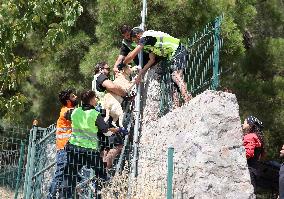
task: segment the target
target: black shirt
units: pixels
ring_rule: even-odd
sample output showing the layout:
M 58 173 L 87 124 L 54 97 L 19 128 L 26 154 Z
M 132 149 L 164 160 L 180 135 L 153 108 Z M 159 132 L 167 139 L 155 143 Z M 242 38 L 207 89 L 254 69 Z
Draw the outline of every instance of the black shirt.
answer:
M 103 92 L 107 89 L 102 85 L 105 80 L 108 80 L 108 77 L 105 75 L 101 73 L 97 78 L 96 83 L 96 90 L 100 92 Z
M 154 37 L 148 36 L 144 37 L 142 37 L 139 41 L 139 45 L 143 45 L 143 46 L 147 45 L 154 46 L 157 41 L 158 40 Z
M 122 55 L 126 57 L 131 51 L 127 45 L 123 43 L 120 49 L 120 55 Z M 148 63 L 149 59 L 149 53 L 143 52 L 143 66 L 144 66 Z M 136 56 L 135 56 L 134 60 L 133 60 L 136 65 L 139 65 L 139 59 L 138 55 Z

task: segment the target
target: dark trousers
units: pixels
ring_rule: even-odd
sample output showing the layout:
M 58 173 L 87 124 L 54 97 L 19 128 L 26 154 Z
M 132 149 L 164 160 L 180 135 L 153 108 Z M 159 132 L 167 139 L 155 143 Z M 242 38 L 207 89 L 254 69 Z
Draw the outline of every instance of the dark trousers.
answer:
M 284 199 L 284 163 L 283 163 L 280 168 L 279 175 L 279 199 Z
M 256 188 L 257 180 L 258 172 L 257 174 L 257 169 L 249 166 L 250 167 L 248 167 L 251 180 L 251 184 L 253 185 L 254 189 L 254 193 L 256 193 Z
M 92 168 L 96 177 L 100 178 L 105 179 L 105 170 L 103 164 L 102 158 L 100 156 L 100 152 L 79 147 L 71 144 L 67 144 L 66 148 L 65 146 L 66 162 L 60 168 L 56 169 L 57 175 L 55 175 L 55 179 L 56 183 L 52 183 L 48 197 L 48 199 L 55 198 L 57 190 L 59 194 L 59 198 L 70 199 L 75 197 L 75 191 L 76 185 L 80 180 L 78 173 L 82 168 L 84 166 L 88 168 Z
M 56 170 L 50 186 L 49 191 L 47 198 L 47 199 L 51 199 L 56 198 L 56 193 L 59 188 L 62 187 L 63 179 L 64 170 L 67 164 L 67 152 L 64 150 L 58 150 L 56 156 Z

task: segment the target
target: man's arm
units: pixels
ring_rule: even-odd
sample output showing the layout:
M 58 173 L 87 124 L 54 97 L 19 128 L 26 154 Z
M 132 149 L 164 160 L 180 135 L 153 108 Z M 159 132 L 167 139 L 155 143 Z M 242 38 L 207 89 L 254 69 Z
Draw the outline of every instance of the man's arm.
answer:
M 96 125 L 98 128 L 98 134 L 100 137 L 104 135 L 102 134 L 106 134 L 109 131 L 114 132 L 112 133 L 117 133 L 119 130 L 119 128 L 110 127 L 112 128 L 110 128 L 108 124 L 105 122 L 103 117 L 99 114 L 97 117 L 96 121 Z
M 152 65 L 153 67 L 153 65 L 155 62 L 155 55 L 153 53 L 149 53 L 149 60 L 145 66 L 144 65 L 143 69 L 140 70 L 136 79 L 135 80 L 135 81 L 137 84 L 140 83 L 141 80 L 143 76 Z
M 126 64 L 130 63 L 135 57 L 136 56 L 137 56 L 139 52 L 143 49 L 144 46 L 140 44 L 136 46 L 136 48 L 127 55 L 123 63 Z
M 107 132 L 109 127 L 107 123 L 104 121 L 103 117 L 99 114 L 97 117 L 96 121 L 96 125 L 98 128 L 98 134 L 103 134 Z
M 122 62 L 125 57 L 124 55 L 119 55 L 114 65 L 113 70 L 115 74 L 119 72 L 118 68 L 118 64 Z
M 125 96 L 126 94 L 124 90 L 118 86 L 114 84 L 113 83 L 111 80 L 105 80 L 104 82 L 103 80 L 102 86 L 106 88 L 106 90 L 111 92 L 117 95 L 121 96 Z

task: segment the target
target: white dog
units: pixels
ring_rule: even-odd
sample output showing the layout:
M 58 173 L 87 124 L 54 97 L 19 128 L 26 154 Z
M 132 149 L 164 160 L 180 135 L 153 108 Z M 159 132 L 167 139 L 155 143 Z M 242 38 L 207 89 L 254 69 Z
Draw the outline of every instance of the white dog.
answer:
M 103 101 L 103 107 L 106 111 L 106 114 L 105 121 L 109 121 L 108 120 L 110 116 L 113 118 L 112 125 L 116 127 L 116 123 L 118 119 L 119 123 L 119 126 L 122 127 L 123 125 L 123 111 L 121 105 L 123 98 L 111 92 L 109 92 L 105 94 Z M 123 68 L 123 70 L 119 72 L 117 78 L 112 82 L 116 85 L 122 88 L 127 93 L 129 93 L 132 89 L 134 87 L 135 83 L 130 81 L 130 76 L 136 68 L 134 69 L 130 68 L 129 64 Z

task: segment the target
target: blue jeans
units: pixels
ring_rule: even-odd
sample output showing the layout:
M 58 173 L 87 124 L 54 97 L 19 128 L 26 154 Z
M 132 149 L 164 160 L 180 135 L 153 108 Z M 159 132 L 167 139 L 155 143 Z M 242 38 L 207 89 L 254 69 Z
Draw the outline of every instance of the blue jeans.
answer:
M 63 192 L 59 190 L 62 190 L 64 185 L 63 184 L 64 171 L 66 166 L 67 166 L 67 152 L 63 149 L 58 151 L 57 150 L 56 159 L 56 170 L 50 186 L 49 191 L 47 198 L 48 199 L 52 199 L 56 198 L 56 192 L 59 192 L 59 198 L 60 198 L 64 197 L 62 196 Z

